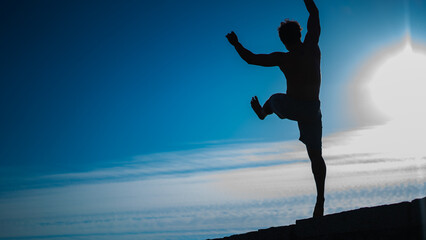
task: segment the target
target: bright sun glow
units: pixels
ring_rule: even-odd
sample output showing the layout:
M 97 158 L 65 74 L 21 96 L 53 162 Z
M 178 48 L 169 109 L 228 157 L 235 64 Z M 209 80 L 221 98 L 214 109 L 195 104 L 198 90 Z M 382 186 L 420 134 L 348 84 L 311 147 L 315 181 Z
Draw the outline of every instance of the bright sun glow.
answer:
M 409 40 L 407 40 L 403 48 L 398 51 L 392 56 L 384 61 L 377 69 L 373 75 L 369 84 L 369 90 L 374 103 L 378 110 L 391 119 L 396 119 L 407 118 L 412 119 L 417 118 L 426 119 L 426 109 L 424 105 L 426 102 L 426 54 L 414 51 Z
M 403 46 L 395 50 L 393 54 L 379 64 L 371 76 L 368 86 L 368 90 L 371 95 L 372 103 L 377 111 L 385 115 L 389 121 L 373 127 L 364 133 L 359 143 L 353 145 L 360 147 L 364 145 L 372 151 L 386 153 L 394 157 L 405 157 L 410 156 L 418 159 L 426 157 L 426 150 L 424 144 L 426 113 L 426 54 L 413 48 L 409 38 L 407 38 Z

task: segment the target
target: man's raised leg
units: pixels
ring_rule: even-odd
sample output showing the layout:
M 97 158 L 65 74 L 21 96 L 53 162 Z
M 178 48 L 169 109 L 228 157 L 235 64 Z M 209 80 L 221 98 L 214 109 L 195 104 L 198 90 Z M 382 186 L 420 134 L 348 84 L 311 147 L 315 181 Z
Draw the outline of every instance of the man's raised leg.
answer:
M 311 161 L 312 170 L 314 177 L 316 185 L 317 193 L 317 198 L 313 214 L 313 217 L 320 217 L 324 215 L 324 200 L 325 202 L 324 193 L 325 185 L 326 171 L 326 167 L 325 162 L 322 156 L 322 152 L 321 149 L 317 150 L 315 150 L 307 148 L 308 154 Z

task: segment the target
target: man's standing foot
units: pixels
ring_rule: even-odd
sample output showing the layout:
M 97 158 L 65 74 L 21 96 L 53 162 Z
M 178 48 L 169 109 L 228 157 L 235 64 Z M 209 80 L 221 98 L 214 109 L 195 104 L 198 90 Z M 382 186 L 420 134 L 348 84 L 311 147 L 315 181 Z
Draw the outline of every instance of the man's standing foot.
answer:
M 261 120 L 265 119 L 266 115 L 263 110 L 263 109 L 258 100 L 257 96 L 256 96 L 252 98 L 251 102 L 251 106 L 254 111 Z
M 324 215 L 324 198 L 320 199 L 317 198 L 317 202 L 316 202 L 314 210 L 313 215 L 314 218 L 321 217 Z

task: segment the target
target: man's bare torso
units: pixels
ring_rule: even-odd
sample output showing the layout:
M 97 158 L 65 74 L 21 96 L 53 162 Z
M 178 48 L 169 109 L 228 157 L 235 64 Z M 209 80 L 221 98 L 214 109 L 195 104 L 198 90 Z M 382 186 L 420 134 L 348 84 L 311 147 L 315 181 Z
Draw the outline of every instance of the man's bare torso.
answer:
M 301 100 L 319 100 L 319 94 L 321 81 L 320 64 L 321 53 L 318 46 L 310 46 L 304 43 L 299 49 L 285 53 L 281 53 L 281 63 L 279 66 L 286 78 L 287 82 L 287 95 L 293 98 Z

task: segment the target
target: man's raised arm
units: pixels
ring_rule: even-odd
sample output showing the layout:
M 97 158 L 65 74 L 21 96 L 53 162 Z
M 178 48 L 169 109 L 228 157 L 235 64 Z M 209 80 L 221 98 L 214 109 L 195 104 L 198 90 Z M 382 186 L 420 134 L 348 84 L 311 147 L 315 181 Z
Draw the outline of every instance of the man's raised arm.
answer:
M 317 44 L 318 44 L 320 33 L 320 28 L 319 13 L 318 9 L 313 0 L 304 0 L 305 5 L 309 13 L 309 17 L 307 27 L 307 32 L 304 43 Z
M 255 54 L 250 51 L 242 46 L 239 42 L 237 37 L 235 33 L 233 32 L 232 32 L 226 35 L 226 36 L 229 42 L 233 45 L 240 56 L 243 60 L 250 64 L 268 67 L 271 66 L 278 66 L 280 61 L 280 55 L 283 53 L 277 53 L 279 52 L 268 54 Z

